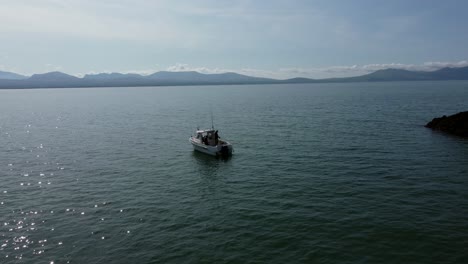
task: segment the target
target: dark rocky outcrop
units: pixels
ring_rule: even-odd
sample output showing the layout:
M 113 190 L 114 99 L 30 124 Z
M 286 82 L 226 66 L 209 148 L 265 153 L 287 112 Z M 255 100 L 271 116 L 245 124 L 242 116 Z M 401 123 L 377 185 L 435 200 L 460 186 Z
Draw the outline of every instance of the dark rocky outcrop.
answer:
M 468 111 L 464 111 L 466 112 L 461 112 L 454 115 L 448 116 L 444 116 L 437 118 L 435 118 L 425 126 L 434 130 L 438 130 L 455 135 L 468 138 Z

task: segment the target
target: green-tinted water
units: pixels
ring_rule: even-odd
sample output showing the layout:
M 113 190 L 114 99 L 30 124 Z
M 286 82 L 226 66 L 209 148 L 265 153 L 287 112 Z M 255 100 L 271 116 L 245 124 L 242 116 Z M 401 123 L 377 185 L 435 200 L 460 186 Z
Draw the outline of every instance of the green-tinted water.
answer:
M 468 257 L 468 141 L 427 130 L 423 125 L 434 117 L 468 110 L 468 82 L 410 82 L 406 83 L 175 87 L 84 89 L 0 90 L 0 263 L 199 263 L 467 263 Z M 231 159 L 219 160 L 193 152 L 187 139 L 197 127 L 211 127 L 210 108 L 221 137 L 234 143 L 235 153 Z

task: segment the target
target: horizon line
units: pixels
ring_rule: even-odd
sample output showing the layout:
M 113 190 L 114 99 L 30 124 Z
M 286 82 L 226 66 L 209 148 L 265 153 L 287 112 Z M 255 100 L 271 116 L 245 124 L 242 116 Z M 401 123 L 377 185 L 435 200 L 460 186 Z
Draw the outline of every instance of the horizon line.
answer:
M 317 79 L 316 80 L 324 79 L 350 77 L 356 77 L 372 73 L 379 70 L 392 69 L 426 72 L 436 71 L 445 68 L 460 68 L 468 66 L 468 59 L 454 62 L 427 62 L 420 64 L 408 64 L 398 63 L 376 64 L 357 65 L 345 66 L 333 66 L 317 68 L 302 68 L 298 67 L 288 68 L 280 68 L 276 70 L 265 70 L 252 68 L 232 69 L 201 67 L 194 67 L 187 64 L 177 63 L 164 69 L 130 70 L 115 70 L 89 71 L 85 73 L 69 73 L 60 66 L 56 66 L 51 69 L 40 71 L 30 74 L 25 74 L 13 69 L 6 69 L 5 65 L 0 65 L 0 71 L 16 74 L 28 78 L 34 75 L 55 72 L 59 72 L 79 78 L 83 78 L 87 75 L 110 74 L 136 74 L 142 76 L 148 76 L 160 72 L 196 72 L 202 74 L 215 74 L 232 73 L 244 75 L 252 77 L 265 78 L 280 80 L 285 80 L 295 78 Z M 312 75 L 320 75 L 320 73 L 328 76 L 317 77 Z M 46 64 L 47 67 L 52 65 Z

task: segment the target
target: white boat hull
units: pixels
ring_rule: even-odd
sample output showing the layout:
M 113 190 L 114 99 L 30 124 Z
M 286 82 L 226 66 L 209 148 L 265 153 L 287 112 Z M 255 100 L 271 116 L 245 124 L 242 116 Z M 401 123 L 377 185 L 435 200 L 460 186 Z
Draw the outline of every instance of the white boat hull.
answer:
M 191 136 L 189 140 L 192 145 L 193 146 L 195 151 L 197 151 L 213 156 L 227 156 L 232 155 L 233 149 L 232 145 L 228 142 L 224 141 L 221 142 L 217 145 L 212 145 L 214 146 L 204 144 L 199 140 Z

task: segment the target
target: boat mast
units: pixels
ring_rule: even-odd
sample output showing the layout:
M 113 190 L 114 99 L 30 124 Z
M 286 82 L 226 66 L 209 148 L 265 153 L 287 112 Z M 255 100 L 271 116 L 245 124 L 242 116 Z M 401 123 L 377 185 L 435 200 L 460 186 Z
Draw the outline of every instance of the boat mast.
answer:
M 214 131 L 213 115 L 212 108 L 211 110 L 210 108 L 211 112 L 211 116 L 212 128 Z

